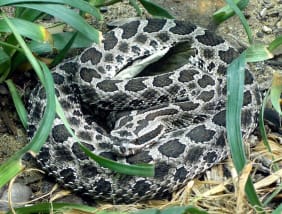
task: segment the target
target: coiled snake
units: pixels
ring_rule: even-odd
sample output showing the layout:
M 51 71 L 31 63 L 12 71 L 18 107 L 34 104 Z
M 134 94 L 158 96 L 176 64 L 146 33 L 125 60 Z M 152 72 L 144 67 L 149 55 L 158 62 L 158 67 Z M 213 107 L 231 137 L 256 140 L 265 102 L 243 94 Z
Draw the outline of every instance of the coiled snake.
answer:
M 131 164 L 144 163 L 154 163 L 156 167 L 155 178 L 146 178 L 119 174 L 100 166 L 85 155 L 66 130 L 61 120 L 57 116 L 48 140 L 37 158 L 43 168 L 56 178 L 59 182 L 72 189 L 95 199 L 110 200 L 117 202 L 127 202 L 164 197 L 186 184 L 188 180 L 193 178 L 227 157 L 228 151 L 226 144 L 225 121 L 226 86 L 226 68 L 239 53 L 227 41 L 205 29 L 183 21 L 158 19 L 148 19 L 129 22 L 108 32 L 101 45 L 94 44 L 76 57 L 60 64 L 53 69 L 53 75 L 56 86 L 56 93 L 74 132 L 81 142 L 95 153 L 119 162 Z M 244 100 L 242 115 L 243 136 L 247 137 L 254 129 L 256 121 L 257 107 L 260 102 L 260 97 L 256 83 L 250 71 L 246 69 Z M 42 115 L 45 104 L 45 91 L 38 85 L 31 94 L 29 120 L 29 135 L 32 136 Z M 166 62 L 179 47 L 190 50 L 189 57 L 184 57 L 184 62 L 170 70 L 163 72 Z M 163 56 L 159 63 L 151 67 L 151 71 L 134 77 L 126 76 L 131 72 L 131 68 L 138 68 L 159 60 L 159 55 Z

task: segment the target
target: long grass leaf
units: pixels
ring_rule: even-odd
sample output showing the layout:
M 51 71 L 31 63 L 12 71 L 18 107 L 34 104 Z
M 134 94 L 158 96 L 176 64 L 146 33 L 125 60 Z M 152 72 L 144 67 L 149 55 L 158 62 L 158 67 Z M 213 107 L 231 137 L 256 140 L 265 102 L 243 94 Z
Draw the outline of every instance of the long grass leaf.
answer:
M 168 11 L 161 7 L 159 5 L 148 0 L 139 0 L 139 1 L 150 14 L 156 17 L 162 17 L 172 19 L 174 18 Z
M 225 0 L 228 4 L 233 11 L 234 9 L 234 11 L 239 18 L 247 34 L 249 42 L 250 43 L 252 44 L 253 42 L 253 37 L 252 32 L 245 17 L 242 12 L 234 2 L 233 0 Z
M 16 110 L 23 125 L 26 130 L 27 126 L 27 112 L 22 101 L 20 96 L 12 80 L 10 79 L 9 79 L 5 81 L 8 87 L 10 93 L 12 97 Z
M 56 111 L 59 117 L 60 117 L 69 133 L 72 135 L 81 148 L 86 154 L 88 156 L 98 163 L 98 164 L 102 166 L 110 169 L 116 172 L 129 175 L 134 175 L 146 177 L 150 177 L 154 176 L 154 165 L 148 164 L 142 164 L 134 165 L 122 164 L 103 157 L 96 155 L 93 153 L 86 147 L 82 144 L 81 144 L 79 140 L 75 135 L 70 126 L 66 118 L 62 108 L 60 104 L 56 98 Z
M 241 125 L 241 110 L 243 103 L 243 91 L 244 87 L 246 56 L 246 52 L 244 52 L 230 64 L 227 71 L 227 98 L 226 117 L 227 139 L 230 146 L 230 150 L 233 162 L 236 169 L 239 174 L 242 171 L 247 161 L 245 154 L 244 147 L 242 140 Z M 262 206 L 255 191 L 253 184 L 250 178 L 248 178 L 245 188 L 246 194 L 249 201 L 254 206 L 260 211 Z
M 42 26 L 38 24 L 33 23 L 22 19 L 12 18 L 8 18 L 15 27 L 18 30 L 19 34 L 30 39 L 40 42 L 48 42 L 52 43 L 51 34 Z M 11 32 L 11 30 L 4 20 L 0 20 L 0 32 Z
M 47 3 L 51 3 L 56 4 L 68 5 L 72 7 L 77 8 L 94 16 L 99 20 L 103 19 L 98 9 L 94 7 L 91 6 L 87 1 L 79 0 L 72 1 L 68 0 L 47 0 L 49 1 L 44 1 L 44 6 L 46 2 Z M 5 6 L 18 4 L 23 3 L 43 3 L 42 0 L 1 0 L 0 2 L 0 6 Z M 53 6 L 56 7 L 56 5 Z
M 17 214 L 27 214 L 34 213 L 49 214 L 54 212 L 55 213 L 72 213 L 70 212 L 77 213 L 94 213 L 98 214 L 99 213 L 96 208 L 90 207 L 85 205 L 68 203 L 39 203 L 34 205 L 26 207 L 16 208 L 15 210 Z M 12 212 L 8 212 L 7 214 L 12 214 Z
M 41 11 L 51 15 L 58 18 L 71 26 L 80 32 L 91 40 L 97 43 L 100 43 L 100 37 L 101 33 L 97 30 L 92 27 L 78 14 L 74 11 L 62 5 L 58 4 L 49 4 L 45 3 L 44 5 L 40 4 L 33 4 L 29 3 L 31 4 L 17 4 L 14 6 L 19 7 L 24 7 L 33 9 Z
M 227 5 L 222 8 L 221 8 L 214 13 L 213 16 L 214 21 L 219 24 L 220 23 L 226 20 L 231 17 L 235 14 L 233 9 L 227 4 Z M 241 11 L 242 10 L 248 5 L 249 1 L 250 0 L 234 0 L 234 2 L 238 7 Z

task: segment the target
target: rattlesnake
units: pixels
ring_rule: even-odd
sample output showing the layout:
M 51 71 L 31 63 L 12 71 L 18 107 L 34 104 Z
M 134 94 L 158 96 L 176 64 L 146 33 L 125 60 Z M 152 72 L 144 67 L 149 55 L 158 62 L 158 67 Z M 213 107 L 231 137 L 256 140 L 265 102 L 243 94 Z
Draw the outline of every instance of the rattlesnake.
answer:
M 193 24 L 175 20 L 155 19 L 131 21 L 106 33 L 101 45 L 94 44 L 76 57 L 65 61 L 53 69 L 53 76 L 56 87 L 56 93 L 72 129 L 83 144 L 97 154 L 125 164 L 152 163 L 156 165 L 154 178 L 147 178 L 119 174 L 100 166 L 85 155 L 66 130 L 61 120 L 56 116 L 48 141 L 43 147 L 37 159 L 42 167 L 64 185 L 93 199 L 110 200 L 117 202 L 131 202 L 145 199 L 165 197 L 185 184 L 190 180 L 227 157 L 228 151 L 226 144 L 225 121 L 226 87 L 226 70 L 231 61 L 238 55 L 238 51 L 225 40 L 211 32 Z M 243 111 L 242 112 L 242 131 L 245 138 L 252 132 L 256 124 L 257 109 L 260 102 L 260 96 L 257 85 L 250 71 L 246 68 Z M 32 137 L 41 118 L 46 103 L 44 89 L 38 85 L 31 94 L 29 102 L 29 136 Z M 146 58 L 159 53 L 166 53 L 163 61 L 151 69 L 153 75 L 148 72 L 137 77 L 127 77 L 129 67 L 146 64 Z M 177 47 L 189 49 L 189 55 L 182 64 L 171 71 L 162 72 L 161 65 L 171 58 L 171 50 Z M 124 73 L 119 72 L 126 69 Z

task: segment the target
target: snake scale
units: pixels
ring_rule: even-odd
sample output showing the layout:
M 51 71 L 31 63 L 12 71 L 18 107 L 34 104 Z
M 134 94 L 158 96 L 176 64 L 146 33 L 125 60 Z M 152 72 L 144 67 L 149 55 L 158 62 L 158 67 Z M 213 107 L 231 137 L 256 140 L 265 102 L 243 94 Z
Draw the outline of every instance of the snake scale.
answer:
M 85 155 L 65 128 L 61 120 L 56 116 L 49 138 L 38 156 L 38 160 L 44 170 L 57 179 L 61 184 L 93 199 L 108 200 L 118 203 L 138 201 L 146 199 L 166 197 L 184 185 L 190 180 L 227 157 L 228 153 L 226 142 L 225 117 L 226 91 L 226 70 L 231 61 L 238 56 L 238 51 L 225 40 L 211 32 L 193 24 L 176 20 L 154 19 L 129 21 L 105 34 L 101 45 L 94 44 L 79 55 L 56 66 L 52 71 L 58 99 L 62 106 L 73 131 L 83 144 L 94 153 L 125 164 L 151 163 L 155 164 L 155 176 L 150 178 L 122 175 L 100 166 Z M 244 101 L 242 111 L 242 133 L 245 138 L 253 131 L 256 125 L 257 110 L 260 103 L 260 96 L 256 82 L 250 71 L 246 69 L 245 78 Z M 42 87 L 38 85 L 32 91 L 29 102 L 29 123 L 28 134 L 32 137 L 42 116 L 46 103 L 46 96 Z M 178 48 L 190 49 L 189 57 L 184 58 L 184 63 L 166 72 L 162 72 L 165 62 L 171 58 L 171 50 Z M 165 59 L 151 69 L 153 73 L 139 74 L 135 77 L 128 77 L 127 74 L 131 67 L 140 67 L 161 60 Z

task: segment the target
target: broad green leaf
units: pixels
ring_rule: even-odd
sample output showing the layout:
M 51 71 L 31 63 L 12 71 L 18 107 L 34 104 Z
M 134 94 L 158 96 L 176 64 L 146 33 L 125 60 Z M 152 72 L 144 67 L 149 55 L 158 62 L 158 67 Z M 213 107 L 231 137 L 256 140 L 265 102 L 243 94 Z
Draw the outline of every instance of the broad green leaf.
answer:
M 43 26 L 21 19 L 14 18 L 10 18 L 11 23 L 13 24 L 19 33 L 19 34 L 23 36 L 39 42 L 48 42 L 52 44 L 52 38 L 50 34 Z M 0 32 L 11 32 L 11 30 L 4 20 L 0 20 Z
M 163 17 L 167 18 L 172 19 L 174 18 L 170 13 L 158 5 L 148 0 L 139 0 L 140 2 L 149 13 L 154 16 L 159 17 Z

